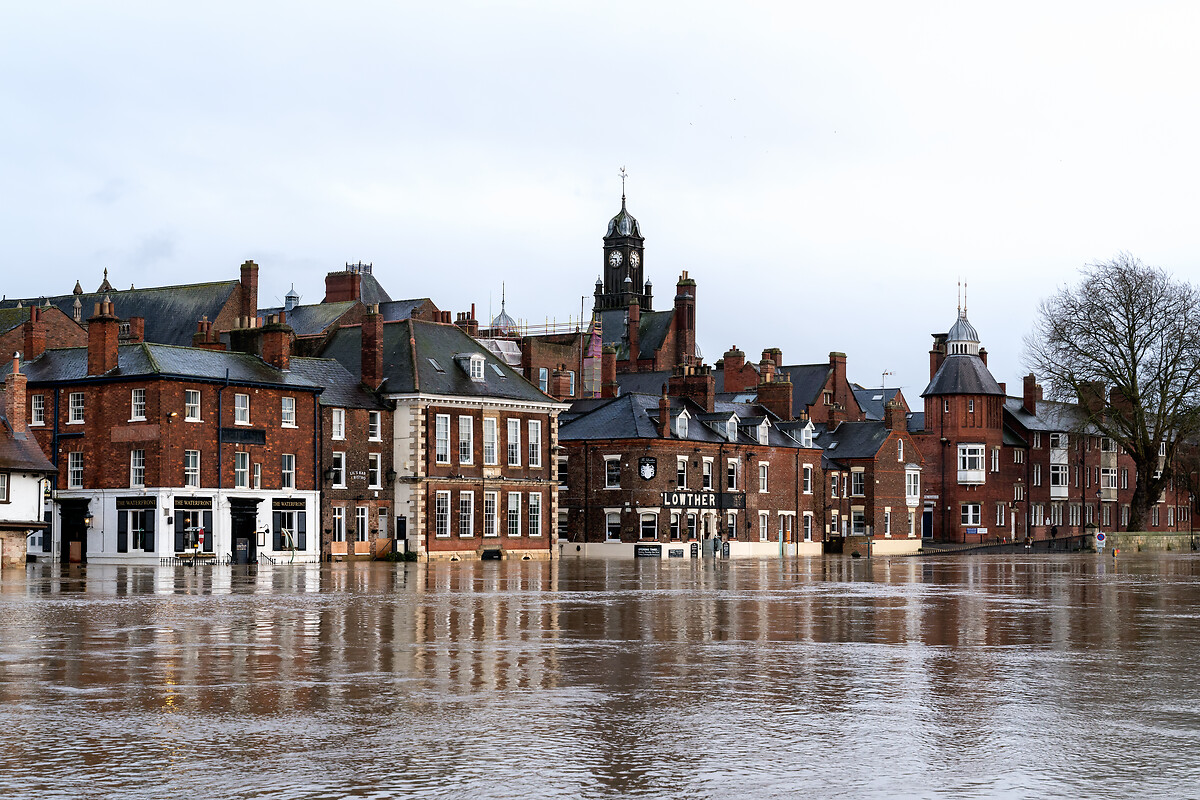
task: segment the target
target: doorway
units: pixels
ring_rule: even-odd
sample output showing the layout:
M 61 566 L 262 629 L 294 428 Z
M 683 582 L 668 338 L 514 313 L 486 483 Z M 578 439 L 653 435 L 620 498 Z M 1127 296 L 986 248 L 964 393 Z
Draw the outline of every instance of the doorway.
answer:
M 257 533 L 256 529 L 257 515 L 254 506 L 247 509 L 238 505 L 231 507 L 231 538 L 233 563 L 241 565 L 257 564 Z
M 932 539 L 933 533 L 933 508 L 928 506 L 924 510 L 922 516 L 922 539 Z
M 60 562 L 64 565 L 86 563 L 87 527 L 85 520 L 88 512 L 88 500 L 62 500 L 60 504 L 61 543 Z

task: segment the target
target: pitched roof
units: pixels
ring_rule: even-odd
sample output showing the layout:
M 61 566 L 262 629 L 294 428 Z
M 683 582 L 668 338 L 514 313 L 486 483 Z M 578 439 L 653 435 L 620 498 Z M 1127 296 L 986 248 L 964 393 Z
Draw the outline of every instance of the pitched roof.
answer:
M 239 280 L 225 281 L 97 293 L 79 294 L 84 321 L 93 315 L 95 305 L 107 296 L 113 301 L 116 315 L 124 320 L 137 316 L 145 318 L 145 341 L 183 346 L 190 345 L 197 323 L 203 315 L 214 320 L 240 286 Z M 73 319 L 75 294 L 45 298 Z M 18 300 L 6 300 L 3 305 L 10 307 L 17 305 Z M 43 300 L 21 301 L 26 305 Z
M 651 408 L 657 415 L 659 398 L 648 395 L 631 393 L 621 395 L 559 427 L 559 441 L 635 438 L 658 438 L 658 429 L 649 415 Z
M 379 282 L 371 272 L 361 272 L 360 295 L 359 299 L 368 306 L 376 304 L 382 304 L 390 302 L 391 298 Z
M 285 386 L 306 390 L 318 390 L 322 385 L 309 380 L 298 371 L 282 371 L 268 364 L 257 356 L 244 353 L 180 347 L 151 343 L 124 344 L 118 347 L 118 366 L 106 378 L 156 376 L 184 377 L 210 381 L 223 381 L 227 379 L 234 383 Z M 87 347 L 48 349 L 39 357 L 21 365 L 30 385 L 56 382 L 73 382 L 87 379 Z M 10 365 L 2 371 L 12 371 Z
M 674 313 L 674 309 L 663 311 L 644 311 L 640 313 L 638 329 L 639 353 L 644 356 L 660 350 L 670 329 Z M 626 319 L 627 309 L 617 309 L 600 311 L 603 345 L 611 345 L 617 347 L 617 358 L 623 360 L 628 358 L 628 341 L 626 337 Z
M 13 308 L 0 308 L 0 333 L 6 332 L 24 323 L 29 317 L 30 313 L 29 309 L 24 307 L 20 308 L 11 307 Z
M 664 387 L 669 383 L 670 371 L 651 371 L 649 372 L 625 373 L 617 373 L 616 380 L 622 394 L 631 393 L 637 393 L 653 395 L 661 395 Z
M 357 300 L 322 303 L 295 306 L 292 310 L 286 312 L 286 322 L 297 336 L 310 336 L 324 333 L 349 311 L 359 304 Z M 257 313 L 264 317 L 284 312 L 284 308 L 259 309 Z
M 884 405 L 895 397 L 900 390 L 899 388 L 878 388 L 874 389 L 862 387 L 855 384 L 852 388 L 856 401 L 868 420 L 883 420 Z
M 947 355 L 921 396 L 966 394 L 985 395 L 1005 395 L 981 359 L 975 355 L 963 354 Z
M 1023 398 L 1007 397 L 1005 401 L 1005 412 L 1023 428 L 1030 431 L 1051 432 L 1065 432 L 1078 430 L 1083 422 L 1083 416 L 1078 405 L 1054 401 L 1040 400 L 1036 403 L 1036 414 L 1030 414 L 1024 407 Z
M 376 394 L 364 388 L 358 378 L 350 373 L 336 360 L 328 358 L 291 358 L 290 363 L 290 371 L 319 386 L 323 386 L 324 390 L 319 397 L 319 403 L 324 406 L 380 410 L 386 407 Z
M 921 412 L 911 412 L 906 415 L 907 419 L 907 428 L 910 433 L 924 431 L 925 415 L 922 410 Z
M 384 354 L 383 377 L 386 382 L 380 391 L 388 395 L 414 393 L 507 399 L 540 403 L 556 402 L 539 390 L 480 343 L 456 326 L 409 319 L 383 325 L 382 345 Z M 336 360 L 353 375 L 361 375 L 361 327 L 340 328 L 325 346 L 322 355 Z M 472 380 L 467 369 L 456 360 L 456 356 L 468 356 L 474 354 L 484 358 L 484 378 L 480 381 Z
M 39 473 L 53 473 L 58 472 L 41 450 L 34 437 L 27 433 L 15 434 L 7 417 L 0 416 L 0 470 L 11 471 L 21 471 Z
M 814 441 L 824 448 L 826 456 L 833 460 L 874 458 L 890 433 L 882 421 L 867 421 L 863 422 L 842 422 L 834 431 L 823 425 L 815 425 Z
M 392 322 L 411 318 L 412 314 L 418 310 L 423 304 L 431 302 L 429 298 L 417 298 L 412 299 L 389 301 L 381 303 L 379 311 L 385 322 Z

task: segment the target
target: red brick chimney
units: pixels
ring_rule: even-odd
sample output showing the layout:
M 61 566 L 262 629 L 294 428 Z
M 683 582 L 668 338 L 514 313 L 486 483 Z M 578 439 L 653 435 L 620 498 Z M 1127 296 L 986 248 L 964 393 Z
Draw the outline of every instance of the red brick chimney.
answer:
M 1023 406 L 1024 410 L 1031 414 L 1036 415 L 1037 411 L 1038 389 L 1034 373 L 1030 373 L 1023 378 Z
M 88 321 L 88 375 L 93 376 L 106 374 L 118 365 L 118 337 L 119 319 L 116 317 L 112 301 L 106 296 L 104 300 L 95 304 L 95 313 Z
M 629 372 L 638 372 L 637 362 L 640 356 L 639 344 L 640 326 L 640 306 L 638 300 L 635 296 L 630 301 L 628 308 L 627 334 L 629 349 Z
M 713 413 L 715 402 L 715 379 L 709 365 L 679 365 L 674 368 L 668 381 L 667 394 L 674 397 L 685 398 L 695 403 L 709 413 Z
M 145 318 L 140 316 L 134 316 L 129 319 L 129 333 L 127 341 L 131 343 L 140 343 L 145 341 Z
M 724 377 L 724 392 L 744 392 L 757 384 L 757 377 L 752 368 L 748 368 L 745 364 L 745 353 L 733 345 L 724 355 L 722 361 Z
M 549 387 L 549 394 L 555 398 L 561 400 L 568 400 L 572 397 L 569 372 L 566 369 L 565 364 L 560 364 L 553 370 Z
M 783 366 L 782 350 L 779 348 L 770 348 L 763 351 L 765 358 L 769 357 L 775 365 L 777 376 Z
M 244 317 L 256 317 L 258 306 L 258 266 L 253 260 L 248 260 L 241 265 L 240 291 L 241 295 L 240 311 L 239 316 Z
M 12 367 L 12 371 L 5 379 L 3 411 L 14 434 L 24 434 L 26 430 L 26 388 L 27 376 L 20 372 L 20 354 L 14 354 Z
M 192 346 L 196 348 L 220 351 L 226 350 L 224 343 L 220 341 L 219 337 L 213 329 L 212 323 L 205 314 L 198 322 L 197 331 L 193 334 L 192 341 Z
M 1103 381 L 1081 381 L 1078 394 L 1079 404 L 1093 417 L 1100 415 L 1105 404 L 1105 387 Z
M 886 430 L 905 432 L 907 431 L 907 415 L 904 406 L 894 400 L 886 402 L 884 409 L 884 422 Z
M 986 349 L 981 347 L 979 352 L 979 356 L 985 366 L 987 365 L 987 353 Z
M 947 334 L 934 334 L 934 343 L 929 353 L 930 357 L 930 380 L 932 380 L 943 362 L 946 355 L 946 346 Z
M 792 408 L 793 398 L 793 384 L 787 378 L 779 379 L 776 374 L 774 361 L 766 358 L 768 353 L 764 352 L 764 359 L 761 366 L 761 379 L 757 387 L 757 401 L 782 420 L 791 420 L 793 416 Z
M 293 330 L 286 323 L 286 316 L 283 311 L 276 315 L 271 315 L 266 325 L 261 328 L 261 347 L 263 360 L 280 370 L 288 370 L 290 366 L 290 349 Z
M 328 303 L 356 300 L 361 299 L 361 276 L 359 272 L 342 271 L 328 273 L 325 280 L 326 286 L 326 294 L 323 302 Z
M 674 302 L 673 324 L 675 328 L 675 365 L 692 364 L 695 356 L 695 318 L 696 282 L 688 277 L 687 271 L 683 271 L 677 283 L 677 292 Z
M 41 317 L 41 309 L 34 305 L 30 310 L 30 318 L 23 323 L 24 345 L 23 357 L 27 361 L 37 358 L 46 350 L 47 328 Z
M 616 397 L 618 393 L 618 385 L 616 379 L 616 348 L 611 345 L 607 345 L 602 348 L 601 359 L 601 398 L 608 398 Z
M 383 319 L 380 313 L 378 304 L 374 304 L 363 318 L 361 326 L 361 381 L 368 389 L 375 390 L 381 385 L 383 378 Z
M 834 351 L 829 353 L 829 362 L 832 369 L 832 386 L 834 402 L 844 410 L 843 420 L 848 419 L 850 403 L 850 391 L 846 376 L 847 358 L 845 353 Z
M 470 336 L 474 337 L 478 336 L 479 325 L 475 317 L 475 313 L 474 304 L 472 304 L 472 309 L 470 313 L 464 312 L 458 312 L 456 319 L 454 324 Z
M 670 434 L 670 399 L 665 389 L 659 400 L 659 434 L 661 438 L 669 438 Z

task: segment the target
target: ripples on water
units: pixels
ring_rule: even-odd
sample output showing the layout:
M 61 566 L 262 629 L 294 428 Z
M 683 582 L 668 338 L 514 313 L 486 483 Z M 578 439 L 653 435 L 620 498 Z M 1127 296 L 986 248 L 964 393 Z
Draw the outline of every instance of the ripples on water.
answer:
M 1195 797 L 1200 791 L 1200 706 L 1196 684 L 1200 559 L 1079 557 L 689 562 L 512 562 L 264 568 L 259 570 L 91 567 L 84 571 L 37 565 L 0 579 L 0 796 L 51 798 L 269 797 L 273 798 L 976 797 Z

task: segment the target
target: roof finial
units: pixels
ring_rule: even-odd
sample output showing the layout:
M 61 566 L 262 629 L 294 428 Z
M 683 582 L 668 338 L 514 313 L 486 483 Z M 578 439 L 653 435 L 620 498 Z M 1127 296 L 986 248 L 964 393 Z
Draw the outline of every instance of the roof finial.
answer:
M 626 200 L 625 189 L 625 184 L 627 176 L 626 168 L 622 166 L 619 173 L 622 183 L 622 209 L 625 209 Z
M 961 318 L 963 310 L 962 293 L 962 282 L 960 279 L 957 284 L 957 307 L 958 317 Z
M 505 310 L 506 296 L 506 287 L 505 282 L 502 281 L 502 314 Z
M 965 319 L 967 315 L 967 282 L 964 281 L 963 286 L 962 314 L 962 317 Z

